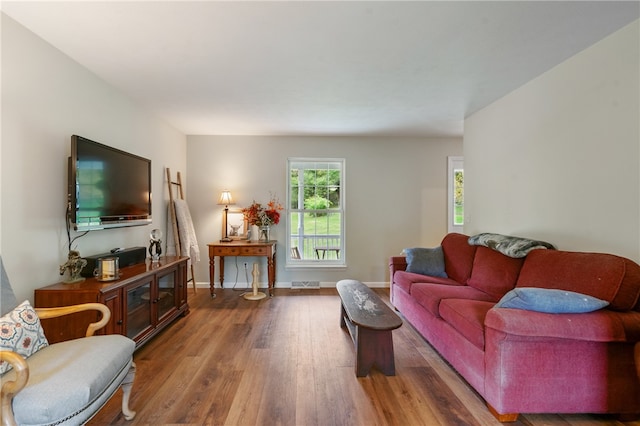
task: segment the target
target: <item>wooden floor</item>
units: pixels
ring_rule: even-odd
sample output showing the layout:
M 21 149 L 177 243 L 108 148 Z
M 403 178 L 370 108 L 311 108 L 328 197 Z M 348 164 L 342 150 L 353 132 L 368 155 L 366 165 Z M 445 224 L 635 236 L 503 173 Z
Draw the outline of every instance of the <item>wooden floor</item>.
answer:
M 218 298 L 210 299 L 208 290 L 198 289 L 197 294 L 189 293 L 190 313 L 176 322 L 136 352 L 137 374 L 132 393 L 131 406 L 138 414 L 132 422 L 126 422 L 120 412 L 121 394 L 120 390 L 89 425 L 301 425 L 500 425 L 489 413 L 483 401 L 437 354 L 407 323 L 393 332 L 397 376 L 387 377 L 375 370 L 367 377 L 356 378 L 354 370 L 354 349 L 348 334 L 339 327 L 340 303 L 335 289 L 305 290 L 276 289 L 276 297 L 255 301 L 242 299 L 240 290 L 217 290 Z M 623 425 L 607 416 L 579 415 L 522 415 L 514 425 Z M 388 304 L 387 290 L 379 290 Z M 624 423 L 638 426 L 640 422 Z

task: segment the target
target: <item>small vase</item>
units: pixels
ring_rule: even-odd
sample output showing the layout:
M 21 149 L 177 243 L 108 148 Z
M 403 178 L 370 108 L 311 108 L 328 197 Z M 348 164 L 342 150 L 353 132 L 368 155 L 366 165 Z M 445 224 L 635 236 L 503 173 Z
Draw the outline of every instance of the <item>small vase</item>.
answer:
M 260 226 L 259 241 L 262 242 L 266 242 L 270 241 L 270 227 L 268 226 Z
M 251 225 L 250 236 L 249 240 L 253 242 L 257 242 L 259 238 L 260 232 L 259 227 L 255 225 Z

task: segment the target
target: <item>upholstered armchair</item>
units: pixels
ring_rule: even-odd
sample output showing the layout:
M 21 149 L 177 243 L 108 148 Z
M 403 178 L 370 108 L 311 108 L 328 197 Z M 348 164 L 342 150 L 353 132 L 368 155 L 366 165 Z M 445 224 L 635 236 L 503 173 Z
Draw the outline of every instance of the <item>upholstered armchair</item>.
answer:
M 27 300 L 18 305 L 0 257 L 1 278 L 0 309 L 0 353 L 1 415 L 2 425 L 75 425 L 84 424 L 96 414 L 121 386 L 123 390 L 122 413 L 127 420 L 133 419 L 136 413 L 129 409 L 129 400 L 135 374 L 135 365 L 133 361 L 134 341 L 122 335 L 93 335 L 95 331 L 107 324 L 110 318 L 110 311 L 104 304 L 90 303 L 58 308 L 32 308 Z M 49 345 L 40 326 L 40 319 L 52 318 L 86 310 L 97 310 L 101 312 L 101 319 L 89 325 L 85 337 Z

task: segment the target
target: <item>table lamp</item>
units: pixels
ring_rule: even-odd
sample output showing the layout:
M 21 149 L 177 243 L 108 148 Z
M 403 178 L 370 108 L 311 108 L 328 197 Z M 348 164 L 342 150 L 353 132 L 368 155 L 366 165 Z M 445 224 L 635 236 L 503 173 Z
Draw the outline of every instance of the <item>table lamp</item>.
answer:
M 232 196 L 229 190 L 223 190 L 220 196 L 217 205 L 225 205 L 224 214 L 225 212 L 224 221 L 224 237 L 219 241 L 224 242 L 229 242 L 233 240 L 228 237 L 228 227 L 227 223 L 228 217 L 228 206 L 235 204 L 233 200 Z

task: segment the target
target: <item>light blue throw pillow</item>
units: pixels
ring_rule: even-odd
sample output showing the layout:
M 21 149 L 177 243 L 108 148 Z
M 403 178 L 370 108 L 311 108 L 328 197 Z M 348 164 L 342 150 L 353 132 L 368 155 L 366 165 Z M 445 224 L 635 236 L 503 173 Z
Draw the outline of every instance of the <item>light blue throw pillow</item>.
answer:
M 505 294 L 502 298 L 495 306 L 497 308 L 513 308 L 548 313 L 582 313 L 591 312 L 606 307 L 609 302 L 587 295 L 564 290 L 527 287 L 523 287 L 514 289 Z
M 444 255 L 441 246 L 433 248 L 412 248 L 404 249 L 407 260 L 407 267 L 405 271 L 430 276 L 446 278 L 448 277 L 445 271 Z

